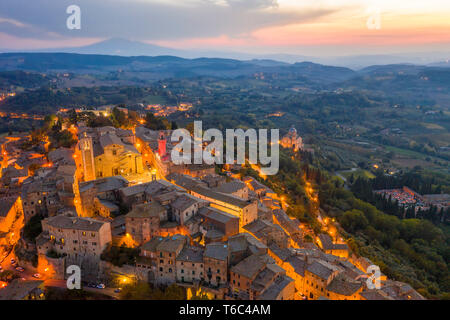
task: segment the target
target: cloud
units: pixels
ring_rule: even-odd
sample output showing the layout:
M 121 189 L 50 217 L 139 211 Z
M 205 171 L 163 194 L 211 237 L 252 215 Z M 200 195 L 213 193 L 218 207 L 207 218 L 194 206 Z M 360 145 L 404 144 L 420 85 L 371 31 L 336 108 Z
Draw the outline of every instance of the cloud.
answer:
M 16 27 L 23 28 L 28 26 L 19 21 L 12 19 L 4 18 L 0 17 L 0 28 L 2 24 L 7 24 L 12 25 Z
M 183 1 L 143 0 L 79 0 L 75 3 L 81 8 L 81 30 L 67 30 L 66 25 L 66 8 L 75 2 L 73 0 L 61 0 L 57 1 L 45 0 L 15 0 L 2 10 L 2 14 L 12 21 L 17 21 L 33 27 L 21 30 L 0 24 L 0 31 L 15 36 L 24 37 L 26 32 L 30 32 L 25 36 L 47 38 L 53 36 L 103 38 L 119 37 L 137 40 L 145 40 L 149 41 L 217 37 L 224 35 L 234 37 L 250 34 L 257 29 L 310 21 L 327 15 L 333 10 L 325 9 L 307 9 L 300 11 L 292 11 L 280 10 L 278 0 L 187 0 Z
M 252 9 L 257 9 L 274 8 L 278 8 L 279 6 L 278 1 L 276 0 L 223 0 L 231 7 L 241 8 Z

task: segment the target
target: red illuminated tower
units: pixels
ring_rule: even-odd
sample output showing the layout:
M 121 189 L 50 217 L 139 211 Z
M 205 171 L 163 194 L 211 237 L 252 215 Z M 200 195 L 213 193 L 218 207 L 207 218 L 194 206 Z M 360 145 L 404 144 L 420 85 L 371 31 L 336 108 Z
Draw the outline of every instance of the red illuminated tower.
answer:
M 158 152 L 161 158 L 165 156 L 166 154 L 166 140 L 163 132 L 160 132 L 159 136 L 158 145 Z

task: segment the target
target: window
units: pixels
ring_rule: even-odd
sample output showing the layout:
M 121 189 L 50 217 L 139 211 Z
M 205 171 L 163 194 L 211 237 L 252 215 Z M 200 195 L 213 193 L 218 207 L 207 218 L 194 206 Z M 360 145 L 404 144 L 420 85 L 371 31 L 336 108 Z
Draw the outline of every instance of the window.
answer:
M 169 273 L 172 273 L 172 268 L 169 268 Z

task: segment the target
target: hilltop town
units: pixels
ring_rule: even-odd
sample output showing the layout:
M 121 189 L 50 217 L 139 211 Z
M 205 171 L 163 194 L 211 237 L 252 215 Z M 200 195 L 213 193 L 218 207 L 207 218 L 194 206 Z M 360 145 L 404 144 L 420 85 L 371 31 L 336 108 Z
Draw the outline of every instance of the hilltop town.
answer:
M 206 164 L 176 165 L 171 161 L 171 130 L 153 130 L 144 125 L 144 119 L 130 128 L 107 126 L 90 127 L 83 121 L 71 124 L 64 120 L 67 115 L 62 115 L 51 124 L 56 130 L 69 132 L 74 146 L 49 149 L 50 138 L 44 135 L 38 139 L 29 134 L 9 135 L 1 138 L 0 239 L 0 272 L 11 271 L 10 279 L 0 279 L 0 299 L 45 299 L 45 287 L 66 287 L 66 268 L 74 264 L 81 268 L 83 285 L 118 299 L 124 287 L 143 283 L 162 288 L 175 285 L 211 299 L 250 300 L 415 300 L 424 298 L 408 284 L 393 280 L 382 274 L 372 282 L 379 282 L 379 288 L 373 288 L 368 280 L 373 262 L 356 254 L 339 234 L 335 220 L 318 216 L 328 233 L 316 234 L 310 226 L 287 214 L 288 205 L 281 194 L 275 192 L 257 178 L 240 174 L 240 165 L 218 167 Z M 293 127 L 279 144 L 296 152 L 305 146 Z M 309 187 L 311 202 L 317 201 L 316 191 Z

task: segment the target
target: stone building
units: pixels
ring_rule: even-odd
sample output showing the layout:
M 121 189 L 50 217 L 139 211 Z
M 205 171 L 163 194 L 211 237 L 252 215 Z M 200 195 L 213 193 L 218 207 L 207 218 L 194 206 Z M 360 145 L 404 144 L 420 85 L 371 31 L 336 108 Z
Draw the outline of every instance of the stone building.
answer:
M 260 256 L 256 255 L 251 255 L 238 263 L 230 269 L 230 285 L 231 293 L 236 296 L 243 294 L 245 298 L 251 299 L 251 292 L 250 292 L 252 283 L 255 279 L 259 272 L 260 272 L 266 267 L 266 263 Z
M 258 215 L 258 204 L 256 200 L 252 200 L 246 201 L 234 196 L 221 193 L 214 191 L 204 187 L 198 186 L 193 186 L 188 189 L 189 193 L 199 198 L 207 201 L 211 203 L 211 206 L 220 210 L 231 214 L 235 216 L 239 217 L 239 221 L 240 229 L 244 226 L 252 222 L 257 219 Z
M 303 146 L 303 141 L 301 137 L 297 135 L 297 130 L 293 127 L 289 130 L 288 134 L 283 137 L 280 142 L 281 146 L 288 149 L 292 149 L 295 153 L 299 150 L 303 149 L 304 145 Z
M 196 247 L 185 247 L 179 254 L 176 259 L 176 270 L 177 282 L 186 283 L 198 283 L 205 280 L 203 256 L 204 250 L 205 249 Z
M 343 243 L 333 243 L 333 242 L 330 236 L 326 234 L 320 234 L 318 237 L 317 241 L 321 249 L 326 253 L 345 258 L 349 258 L 349 248 L 347 244 Z
M 235 196 L 240 198 L 246 201 L 249 199 L 249 189 L 246 184 L 238 180 L 235 180 L 230 182 L 224 183 L 212 189 L 213 190 L 217 192 L 218 192 Z
M 155 278 L 156 284 L 161 284 L 168 285 L 176 282 L 176 259 L 179 254 L 187 244 L 188 240 L 185 236 L 177 235 L 176 236 L 166 237 L 155 247 L 157 260 L 156 267 Z
M 172 216 L 176 222 L 184 226 L 186 222 L 193 217 L 198 213 L 199 208 L 206 206 L 207 202 L 199 199 L 187 194 L 182 194 L 173 201 L 170 205 L 172 212 Z
M 85 274 L 98 275 L 99 269 L 100 255 L 112 240 L 110 223 L 88 218 L 73 217 L 62 215 L 50 217 L 42 221 L 42 227 L 43 231 L 39 238 L 37 245 L 38 254 L 44 256 L 55 256 L 64 257 L 66 265 L 79 265 Z
M 326 297 L 327 293 L 327 287 L 340 272 L 340 269 L 334 265 L 322 260 L 316 260 L 307 265 L 305 271 L 304 295 L 309 299 L 315 300 L 322 296 Z
M 136 205 L 125 217 L 126 223 L 126 231 L 138 245 L 141 245 L 159 234 L 161 221 L 167 221 L 167 210 L 168 209 L 156 202 L 149 203 Z
M 227 284 L 228 278 L 228 269 L 229 255 L 228 248 L 227 244 L 223 243 L 213 243 L 206 245 L 204 253 L 204 266 L 205 280 L 207 285 L 216 287 Z
M 81 152 L 84 177 L 84 181 L 88 181 L 103 177 L 133 174 L 140 173 L 144 171 L 143 167 L 142 156 L 133 144 L 135 141 L 134 135 L 132 131 L 113 128 L 114 127 L 88 128 L 84 127 L 80 129 L 78 148 Z
M 116 177 L 110 177 L 98 179 L 86 182 L 80 184 L 79 191 L 84 216 L 91 217 L 98 215 L 109 217 L 109 213 L 112 211 L 117 210 L 113 205 L 118 203 L 118 189 L 128 186 L 128 181 L 120 175 Z
M 0 300 L 45 300 L 44 287 L 44 281 L 38 280 L 27 280 L 15 279 L 5 288 L 0 290 Z
M 201 229 L 205 236 L 205 242 L 207 243 L 212 240 L 212 237 L 208 235 L 214 230 L 216 234 L 215 237 L 220 239 L 217 241 L 226 241 L 230 237 L 235 235 L 239 233 L 239 218 L 235 216 L 225 212 L 212 207 L 204 207 L 199 210 L 199 216 L 202 217 L 203 221 L 201 225 Z

